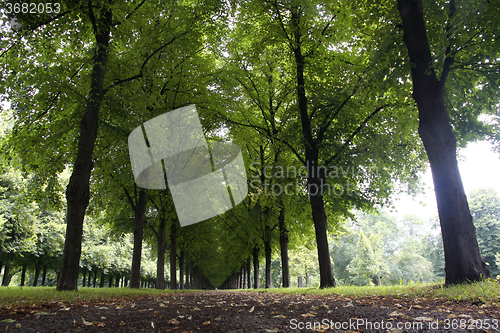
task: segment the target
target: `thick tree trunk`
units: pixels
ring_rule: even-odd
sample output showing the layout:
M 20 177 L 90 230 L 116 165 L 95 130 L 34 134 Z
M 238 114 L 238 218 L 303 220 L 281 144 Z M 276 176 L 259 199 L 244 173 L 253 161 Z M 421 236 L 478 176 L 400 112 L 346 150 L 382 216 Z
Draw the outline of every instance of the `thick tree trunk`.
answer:
M 41 285 L 44 286 L 45 286 L 46 276 L 47 271 L 47 267 L 44 267 L 43 270 L 42 277 L 42 281 Z
M 20 286 L 24 286 L 25 284 L 26 273 L 27 265 L 23 265 L 22 268 L 21 279 Z
M 176 265 L 177 261 L 177 248 L 176 244 L 177 234 L 177 221 L 173 220 L 171 221 L 170 240 L 170 289 L 174 289 L 173 290 L 177 289 L 177 282 L 176 273 L 177 269 Z
M 40 275 L 42 260 L 42 258 L 39 258 L 37 261 L 35 268 L 35 272 L 33 286 L 37 286 L 38 284 L 38 280 Z
M 179 283 L 181 291 L 183 288 L 184 290 L 184 250 L 181 250 L 179 260 Z
M 271 267 L 272 257 L 271 236 L 271 230 L 270 228 L 267 224 L 265 227 L 265 237 L 264 241 L 265 255 L 265 288 L 272 288 Z
M 253 255 L 254 279 L 254 289 L 258 289 L 260 288 L 259 273 L 259 251 L 258 247 L 254 247 L 252 255 Z
M 251 259 L 249 256 L 247 259 L 247 288 L 250 289 L 251 289 Z
M 11 260 L 9 259 L 7 259 L 5 263 L 4 273 L 2 282 L 2 286 L 8 286 L 10 282 L 11 278 L 10 272 L 11 264 Z
M 308 182 L 308 188 L 316 237 L 318 256 L 320 275 L 320 288 L 335 287 L 335 280 L 332 273 L 331 262 L 329 252 L 327 234 L 327 222 L 322 194 L 323 188 L 323 179 L 320 178 L 318 165 L 319 159 L 317 145 L 316 141 L 313 136 L 308 110 L 308 101 L 305 90 L 305 84 L 304 71 L 305 59 L 301 49 L 301 41 L 302 35 L 300 31 L 299 16 L 299 9 L 296 7 L 292 9 L 291 25 L 294 33 L 295 44 L 293 51 L 295 56 L 298 106 L 299 114 L 301 121 L 302 133 L 304 138 L 305 161 L 308 174 L 307 178 Z
M 446 284 L 452 284 L 476 281 L 490 277 L 490 273 L 480 253 L 472 220 L 456 159 L 456 142 L 445 103 L 445 82 L 453 59 L 449 57 L 445 60 L 441 80 L 437 79 L 435 70 L 431 67 L 432 61 L 431 53 L 426 31 L 421 0 L 398 0 L 398 8 L 403 21 L 404 39 L 412 65 L 411 71 L 413 83 L 413 97 L 418 105 L 419 115 L 419 134 L 427 153 L 431 167 L 442 233 L 445 257 Z M 453 6 L 450 11 L 453 15 Z
M 99 287 L 102 288 L 104 287 L 105 281 L 105 274 L 104 270 L 101 272 L 100 283 Z
M 135 205 L 135 217 L 134 240 L 133 254 L 132 261 L 130 279 L 130 288 L 140 288 L 140 271 L 141 267 L 142 247 L 144 228 L 145 213 L 147 200 L 147 193 L 145 189 L 140 189 L 139 193 L 139 197 Z
M 164 217 L 160 217 L 160 221 L 158 233 L 157 238 L 157 270 L 156 285 L 156 289 L 165 289 L 165 262 L 166 240 L 166 221 Z
M 67 205 L 67 223 L 65 243 L 61 267 L 57 285 L 57 291 L 70 290 L 77 290 L 83 230 L 83 223 L 86 209 L 90 200 L 89 184 L 93 161 L 92 162 L 95 141 L 97 136 L 99 110 L 103 97 L 103 85 L 108 58 L 109 48 L 110 29 L 112 22 L 112 16 L 110 6 L 104 4 L 99 15 L 90 14 L 98 18 L 95 24 L 94 32 L 96 39 L 94 60 L 90 83 L 90 92 L 88 96 L 86 108 L 80 124 L 80 133 L 76 158 L 66 193 Z
M 288 257 L 288 244 L 289 240 L 288 235 L 288 230 L 285 223 L 285 210 L 284 203 L 281 199 L 280 204 L 280 212 L 278 217 L 280 234 L 280 247 L 281 253 L 282 275 L 282 287 L 286 288 L 290 287 L 289 258 Z

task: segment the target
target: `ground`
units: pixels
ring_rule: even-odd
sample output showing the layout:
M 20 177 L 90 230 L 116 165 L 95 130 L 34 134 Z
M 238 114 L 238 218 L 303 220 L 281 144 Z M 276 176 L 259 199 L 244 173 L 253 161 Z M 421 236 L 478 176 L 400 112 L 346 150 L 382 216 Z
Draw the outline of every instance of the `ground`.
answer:
M 500 306 L 496 303 L 484 303 L 480 301 L 450 301 L 402 296 L 397 298 L 376 296 L 372 297 L 350 298 L 336 295 L 276 294 L 263 292 L 226 291 L 214 290 L 210 291 L 175 293 L 134 297 L 123 297 L 98 301 L 83 301 L 70 304 L 51 302 L 36 306 L 20 306 L 0 309 L 0 332 L 180 332 L 365 332 L 500 332 Z

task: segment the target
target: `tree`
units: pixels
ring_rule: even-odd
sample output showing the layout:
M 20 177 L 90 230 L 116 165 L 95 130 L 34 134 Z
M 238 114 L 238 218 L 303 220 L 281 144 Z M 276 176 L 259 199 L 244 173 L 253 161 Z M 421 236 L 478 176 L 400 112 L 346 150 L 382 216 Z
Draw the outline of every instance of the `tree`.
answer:
M 413 97 L 418 106 L 419 116 L 419 135 L 425 147 L 431 168 L 440 220 L 445 256 L 446 284 L 452 284 L 476 281 L 490 277 L 490 273 L 479 251 L 475 230 L 458 168 L 456 156 L 456 139 L 447 109 L 451 103 L 446 93 L 448 79 L 453 70 L 463 69 L 477 71 L 487 76 L 495 72 L 494 66 L 482 66 L 480 62 L 498 53 L 498 41 L 495 42 L 495 33 L 498 29 L 498 12 L 495 4 L 488 2 L 480 2 L 474 5 L 464 4 L 457 7 L 454 0 L 439 9 L 434 8 L 425 13 L 422 0 L 398 0 L 398 8 L 402 21 L 402 26 L 404 33 L 403 40 L 406 46 L 411 65 L 411 75 L 413 83 Z M 439 15 L 445 18 L 446 26 L 435 27 L 435 22 L 425 19 L 431 15 Z M 489 45 L 490 54 L 485 53 L 475 57 L 475 49 L 478 44 Z M 437 43 L 431 33 L 437 34 L 444 45 Z M 471 83 L 478 85 L 481 81 L 476 77 Z M 474 119 L 474 115 L 470 114 L 468 119 Z M 444 13 L 445 7 L 448 12 Z

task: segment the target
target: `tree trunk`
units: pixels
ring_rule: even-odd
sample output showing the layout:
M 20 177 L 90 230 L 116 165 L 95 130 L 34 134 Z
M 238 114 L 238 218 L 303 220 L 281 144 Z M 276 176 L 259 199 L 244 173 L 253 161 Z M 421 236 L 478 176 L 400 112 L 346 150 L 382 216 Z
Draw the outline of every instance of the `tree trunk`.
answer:
M 77 290 L 83 230 L 83 223 L 86 209 L 90 200 L 89 184 L 91 172 L 93 165 L 93 153 L 98 127 L 99 109 L 104 95 L 103 90 L 103 85 L 108 58 L 109 48 L 110 29 L 112 22 L 110 5 L 104 4 L 99 14 L 95 15 L 91 11 L 91 15 L 98 18 L 95 22 L 94 32 L 96 40 L 92 71 L 90 81 L 90 90 L 85 111 L 80 123 L 80 133 L 76 158 L 73 168 L 73 172 L 66 190 L 67 208 L 67 225 L 63 256 L 57 287 L 57 291 L 70 290 Z M 92 10 L 92 4 L 88 7 Z
M 10 282 L 11 278 L 10 272 L 11 264 L 11 260 L 9 259 L 7 259 L 5 263 L 4 273 L 2 282 L 2 286 L 8 286 Z
M 20 286 L 24 286 L 25 285 L 25 281 L 27 265 L 26 264 L 22 266 L 21 280 L 20 285 Z
M 173 290 L 177 289 L 176 269 L 177 253 L 176 247 L 177 229 L 177 221 L 173 220 L 171 221 L 170 240 L 170 289 L 174 289 Z
M 95 270 L 93 278 L 93 288 L 97 287 L 96 286 L 97 274 L 97 268 L 95 268 Z
M 271 271 L 272 252 L 271 241 L 271 231 L 270 227 L 266 224 L 265 229 L 265 237 L 264 241 L 265 255 L 265 288 L 272 288 Z
M 166 222 L 165 218 L 161 215 L 160 220 L 159 228 L 157 236 L 157 266 L 156 289 L 165 289 L 165 262 L 166 240 Z
M 90 269 L 88 272 L 87 287 L 90 287 L 91 281 L 92 272 Z
M 252 255 L 253 255 L 253 259 L 254 275 L 254 289 L 258 289 L 260 288 L 259 273 L 259 251 L 258 247 L 254 247 Z
M 184 254 L 184 250 L 181 250 L 179 260 L 179 282 L 180 288 L 181 290 L 184 289 Z
M 453 58 L 446 58 L 440 80 L 437 79 L 435 70 L 431 67 L 432 59 L 422 8 L 421 0 L 398 0 L 398 9 L 403 20 L 404 38 L 412 65 L 411 71 L 413 83 L 413 97 L 418 106 L 419 114 L 419 134 L 428 155 L 432 173 L 443 240 L 445 259 L 446 284 L 453 284 L 477 281 L 490 277 L 490 273 L 480 253 L 472 220 L 456 159 L 456 140 L 451 125 L 445 102 L 445 83 Z M 449 11 L 452 16 L 454 9 L 453 0 Z
M 105 274 L 104 270 L 101 272 L 100 283 L 99 287 L 102 288 L 104 287 L 105 279 Z
M 46 276 L 47 271 L 47 267 L 45 267 L 43 268 L 42 279 L 42 284 L 40 285 L 45 286 Z
M 140 189 L 139 193 L 139 197 L 135 205 L 135 219 L 134 238 L 134 242 L 132 262 L 131 268 L 130 279 L 130 288 L 140 288 L 140 271 L 141 267 L 142 247 L 144 228 L 145 213 L 147 200 L 147 193 L 145 189 Z
M 301 121 L 302 132 L 304 139 L 305 160 L 307 171 L 307 183 L 312 211 L 312 216 L 315 229 L 320 275 L 320 288 L 335 287 L 335 280 L 332 273 L 331 262 L 329 252 L 327 234 L 327 222 L 322 194 L 323 188 L 323 180 L 318 173 L 320 170 L 318 166 L 319 158 L 316 140 L 314 140 L 308 111 L 308 101 L 305 90 L 304 68 L 305 62 L 305 58 L 302 53 L 301 46 L 301 34 L 299 24 L 299 9 L 296 7 L 292 9 L 291 25 L 294 33 L 295 45 L 293 49 L 296 66 L 296 71 L 298 106 L 299 114 Z
M 86 270 L 83 270 L 82 283 L 82 287 L 85 287 L 86 285 Z
M 290 287 L 289 258 L 288 257 L 288 241 L 289 243 L 288 232 L 285 222 L 285 211 L 284 202 L 280 199 L 280 212 L 278 217 L 280 234 L 281 263 L 282 265 L 282 287 L 286 288 Z
M 37 261 L 35 268 L 35 274 L 34 279 L 33 286 L 37 286 L 38 284 L 38 280 L 40 275 L 42 260 L 42 258 L 39 258 Z
M 251 268 L 252 262 L 251 264 L 251 259 L 249 256 L 247 259 L 247 283 L 248 289 L 251 289 Z

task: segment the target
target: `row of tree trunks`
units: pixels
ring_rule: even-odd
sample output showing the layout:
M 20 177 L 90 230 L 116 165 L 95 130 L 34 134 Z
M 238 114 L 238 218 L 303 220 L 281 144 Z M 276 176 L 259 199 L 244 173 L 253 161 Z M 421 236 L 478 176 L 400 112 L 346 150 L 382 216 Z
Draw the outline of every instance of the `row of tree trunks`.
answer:
M 33 286 L 38 286 L 38 281 L 40 278 L 40 272 L 42 272 L 42 275 L 41 286 L 45 286 L 46 283 L 47 267 L 38 267 L 35 271 L 35 275 L 33 281 Z M 8 261 L 5 266 L 4 274 L 2 280 L 2 286 L 8 286 L 14 274 L 11 274 L 10 269 L 10 261 Z M 21 272 L 22 273 L 21 282 L 20 286 L 24 286 L 26 281 L 26 276 L 25 278 L 27 266 L 23 266 L 23 268 Z M 2 270 L 3 266 L 3 262 L 0 262 L 0 273 Z
M 252 288 L 251 278 L 252 274 L 251 259 L 249 256 L 243 263 L 239 271 L 234 273 L 225 280 L 219 287 L 221 289 L 248 289 Z M 258 267 L 257 269 L 257 282 L 258 280 Z

